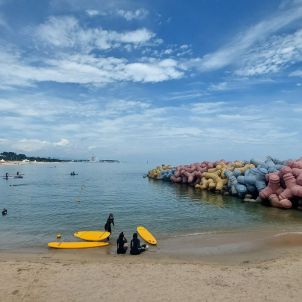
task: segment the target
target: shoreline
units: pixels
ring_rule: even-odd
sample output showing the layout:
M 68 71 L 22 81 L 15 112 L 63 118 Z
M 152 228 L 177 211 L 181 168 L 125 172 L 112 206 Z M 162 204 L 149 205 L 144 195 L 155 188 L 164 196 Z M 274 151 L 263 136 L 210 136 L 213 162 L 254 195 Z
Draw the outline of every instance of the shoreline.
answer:
M 254 260 L 266 260 L 272 257 L 276 257 L 289 251 L 302 250 L 302 229 L 298 230 L 278 229 L 280 230 L 266 229 L 256 229 L 251 230 L 221 231 L 184 234 L 180 234 L 167 237 L 158 237 L 158 246 L 149 245 L 149 250 L 141 256 L 158 260 L 167 258 L 189 262 L 201 261 L 212 262 L 219 262 L 237 263 L 246 258 L 250 258 Z M 0 257 L 5 254 L 16 255 L 64 255 L 85 255 L 86 258 L 102 255 L 106 258 L 116 256 L 116 239 L 113 235 L 108 246 L 100 248 L 80 249 L 53 249 L 47 247 L 47 242 L 42 246 L 3 248 L 0 247 Z M 76 238 L 64 241 L 84 241 Z M 145 241 L 141 240 L 142 244 Z

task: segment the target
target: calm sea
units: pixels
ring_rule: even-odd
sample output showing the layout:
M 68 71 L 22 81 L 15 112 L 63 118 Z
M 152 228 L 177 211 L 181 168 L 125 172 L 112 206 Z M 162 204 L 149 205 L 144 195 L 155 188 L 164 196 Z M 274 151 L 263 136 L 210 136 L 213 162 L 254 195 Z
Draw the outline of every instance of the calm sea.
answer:
M 0 175 L 8 174 L 14 174 L 18 171 L 24 174 L 24 179 L 0 179 L 0 208 L 8 208 L 8 215 L 0 218 L 0 249 L 32 248 L 47 247 L 47 242 L 54 240 L 57 233 L 62 233 L 64 240 L 74 240 L 73 233 L 78 230 L 102 230 L 109 213 L 113 213 L 115 218 L 114 237 L 122 230 L 129 239 L 137 225 L 146 225 L 158 238 L 183 234 L 223 231 L 258 229 L 267 228 L 285 230 L 297 230 L 301 232 L 302 212 L 294 210 L 282 210 L 264 207 L 258 204 L 244 203 L 233 197 L 226 197 L 206 192 L 201 192 L 185 186 L 150 180 L 142 177 L 151 167 L 147 165 L 137 165 L 125 163 L 56 163 L 54 164 L 31 164 L 0 167 Z M 75 171 L 78 175 L 70 177 L 70 171 Z

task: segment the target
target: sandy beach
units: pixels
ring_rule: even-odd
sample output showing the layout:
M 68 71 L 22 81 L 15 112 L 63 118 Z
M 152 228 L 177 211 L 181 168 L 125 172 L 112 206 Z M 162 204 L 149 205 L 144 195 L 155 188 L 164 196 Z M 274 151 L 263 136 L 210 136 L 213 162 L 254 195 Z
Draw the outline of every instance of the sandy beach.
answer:
M 123 257 L 112 256 L 96 259 L 87 259 L 83 256 L 42 256 L 37 254 L 32 256 L 16 255 L 12 259 L 11 255 L 1 255 L 1 272 L 0 279 L 1 301 L 122 301 L 193 301 L 301 301 L 302 290 L 299 281 L 302 275 L 302 259 L 297 255 L 292 255 L 259 263 L 251 263 L 247 262 L 234 265 L 228 265 L 209 263 L 194 263 L 177 261 L 172 259 L 152 259 L 145 255 L 133 258 L 129 256 Z
M 1 301 L 106 301 L 206 301 L 301 301 L 302 289 L 299 281 L 302 275 L 302 267 L 300 235 L 296 234 L 273 240 L 267 245 L 255 246 L 252 235 L 245 235 L 255 248 L 245 250 L 238 248 L 239 241 L 237 236 L 230 237 L 224 241 L 218 237 L 210 241 L 203 238 L 202 243 L 196 238 L 187 237 L 169 240 L 159 248 L 159 252 L 154 248 L 139 256 L 122 255 L 115 255 L 114 246 L 110 248 L 72 251 L 61 250 L 25 251 L 1 251 L 0 256 L 0 279 Z M 184 244 L 195 243 L 190 249 L 177 248 L 173 254 L 168 252 L 174 245 L 180 247 L 178 240 L 184 240 Z M 237 246 L 237 252 L 225 249 L 231 244 Z M 221 242 L 215 245 L 215 240 Z

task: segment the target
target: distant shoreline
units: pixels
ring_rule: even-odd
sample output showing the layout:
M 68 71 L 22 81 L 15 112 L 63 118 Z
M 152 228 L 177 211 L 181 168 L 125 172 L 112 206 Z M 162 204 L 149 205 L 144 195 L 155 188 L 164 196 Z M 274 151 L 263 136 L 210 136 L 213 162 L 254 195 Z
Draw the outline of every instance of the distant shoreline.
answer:
M 36 164 L 46 164 L 53 163 L 51 164 L 56 163 L 62 163 L 60 162 L 54 162 L 48 161 L 50 162 L 42 161 L 31 161 L 27 162 L 19 161 L 9 161 L 1 162 L 0 160 L 0 166 L 4 166 L 19 165 Z
M 96 161 L 82 160 L 68 160 L 64 161 L 7 161 L 1 162 L 0 160 L 0 166 L 22 165 L 33 164 L 49 164 L 49 163 L 53 164 L 66 163 L 77 163 L 81 162 L 92 163 L 120 163 L 120 161 L 118 160 L 100 160 Z
M 24 154 L 18 154 L 14 152 L 3 152 L 1 153 L 0 154 L 0 165 L 15 165 L 31 163 L 50 163 L 79 162 L 100 163 L 120 163 L 120 161 L 116 159 L 101 159 L 97 160 L 94 156 L 89 160 L 90 159 L 61 159 L 48 157 L 32 156 L 27 156 Z

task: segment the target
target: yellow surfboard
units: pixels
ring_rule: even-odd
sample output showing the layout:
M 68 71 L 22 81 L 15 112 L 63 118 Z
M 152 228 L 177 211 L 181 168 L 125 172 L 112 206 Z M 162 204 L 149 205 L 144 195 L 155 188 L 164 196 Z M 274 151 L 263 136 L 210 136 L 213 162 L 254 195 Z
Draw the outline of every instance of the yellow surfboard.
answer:
M 74 236 L 81 239 L 89 241 L 101 241 L 106 239 L 110 236 L 110 232 L 104 231 L 79 231 L 74 233 Z
M 146 228 L 142 226 L 138 226 L 137 229 L 137 231 L 140 237 L 145 241 L 150 244 L 155 245 L 157 244 L 157 240 L 156 239 L 152 234 L 151 232 L 146 229 Z
M 100 247 L 109 245 L 109 243 L 107 242 L 49 242 L 48 245 L 48 247 L 60 249 L 74 249 L 89 248 Z

